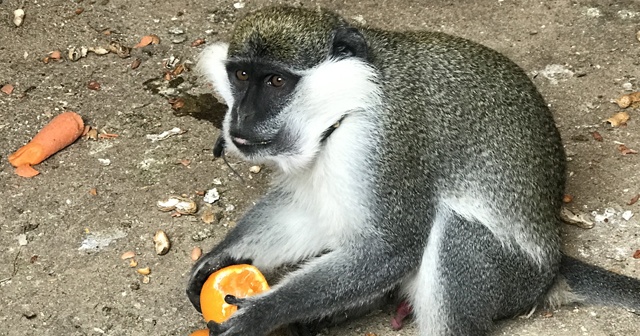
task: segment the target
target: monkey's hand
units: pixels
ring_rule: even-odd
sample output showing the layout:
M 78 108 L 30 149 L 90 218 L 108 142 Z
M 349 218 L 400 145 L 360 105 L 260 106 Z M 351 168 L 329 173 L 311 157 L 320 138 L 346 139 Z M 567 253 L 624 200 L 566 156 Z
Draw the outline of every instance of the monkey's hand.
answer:
M 201 313 L 200 296 L 202 287 L 210 275 L 221 268 L 236 264 L 251 264 L 251 260 L 234 259 L 229 253 L 216 248 L 199 259 L 198 262 L 194 265 L 192 273 L 188 282 L 187 291 L 187 296 L 195 308 Z
M 251 298 L 241 299 L 231 295 L 226 295 L 224 301 L 228 304 L 236 305 L 238 309 L 231 318 L 221 324 L 209 321 L 207 325 L 210 331 L 209 336 L 244 336 L 248 335 L 257 336 L 266 336 L 270 331 L 272 327 L 265 318 L 266 314 L 261 314 L 256 307 L 256 302 Z

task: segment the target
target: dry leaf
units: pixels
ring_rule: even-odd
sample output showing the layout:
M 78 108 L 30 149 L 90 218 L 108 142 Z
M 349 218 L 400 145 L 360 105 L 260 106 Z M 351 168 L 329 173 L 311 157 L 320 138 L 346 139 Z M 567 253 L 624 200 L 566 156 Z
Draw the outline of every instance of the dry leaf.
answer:
M 573 198 L 574 197 L 568 194 L 565 194 L 563 197 L 563 201 L 564 203 L 568 203 L 572 202 Z
M 0 88 L 0 92 L 1 91 L 8 95 L 12 94 L 13 90 L 14 90 L 14 86 L 10 84 L 6 84 Z
M 96 81 L 90 81 L 87 86 L 88 88 L 88 89 L 96 91 L 101 89 L 101 84 Z
M 204 223 L 209 224 L 213 223 L 216 219 L 216 217 L 212 210 L 211 206 L 206 206 L 203 211 L 202 216 L 201 214 L 201 219 Z
M 96 128 L 90 127 L 90 129 L 86 132 L 85 137 L 87 139 L 91 139 L 97 141 L 98 139 L 98 131 Z
M 133 48 L 141 48 L 147 46 L 151 44 L 159 44 L 160 40 L 158 36 L 153 34 L 151 35 L 147 35 L 142 37 L 139 43 L 134 46 Z
M 50 51 L 48 58 L 52 59 L 53 60 L 61 60 L 62 56 L 62 53 L 60 51 L 56 50 L 51 52 Z
M 632 205 L 636 203 L 640 198 L 640 194 L 638 194 L 632 198 L 627 204 L 630 205 Z
M 635 107 L 640 103 L 640 92 L 635 92 L 627 94 L 626 94 L 617 99 L 616 102 L 620 108 L 626 108 L 630 106 Z
M 609 123 L 614 127 L 618 127 L 627 124 L 625 123 L 629 120 L 630 116 L 627 112 L 618 112 L 605 121 Z
M 192 42 L 191 46 L 193 47 L 197 47 L 205 43 L 206 42 L 205 39 L 199 38 L 197 39 L 193 42 Z
M 130 69 L 131 68 L 133 70 L 137 69 L 140 65 L 142 61 L 141 59 L 137 58 L 131 63 Z
M 171 74 L 174 76 L 177 76 L 181 74 L 185 69 L 185 68 L 184 64 L 178 64 L 174 69 Z
M 106 131 L 102 130 L 102 133 L 98 134 L 98 138 L 101 139 L 111 139 L 116 138 L 119 136 L 118 134 L 108 133 Z
M 623 155 L 634 154 L 638 154 L 638 151 L 634 150 L 629 148 L 623 144 L 619 144 L 617 148 L 621 153 Z
M 599 132 L 595 131 L 591 133 L 593 138 L 597 141 L 601 142 L 603 141 L 603 137 L 602 136 Z
M 178 110 L 185 106 L 185 102 L 183 98 L 172 98 L 168 100 L 168 101 L 171 106 L 173 110 Z

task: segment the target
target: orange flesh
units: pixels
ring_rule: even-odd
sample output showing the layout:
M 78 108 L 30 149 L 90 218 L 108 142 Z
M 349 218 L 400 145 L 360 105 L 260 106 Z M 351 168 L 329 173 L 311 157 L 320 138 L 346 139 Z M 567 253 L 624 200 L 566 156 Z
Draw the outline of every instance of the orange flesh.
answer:
M 200 329 L 202 330 L 197 330 L 190 334 L 189 336 L 209 336 L 209 330 L 207 329 Z
M 212 274 L 207 280 L 203 286 L 200 297 L 202 312 L 203 316 L 207 322 L 212 320 L 217 323 L 221 323 L 226 320 L 237 310 L 237 306 L 228 304 L 224 300 L 225 295 L 232 295 L 240 298 L 244 298 L 255 295 L 270 289 L 264 277 L 255 266 L 241 264 L 243 265 L 235 265 L 224 268 Z

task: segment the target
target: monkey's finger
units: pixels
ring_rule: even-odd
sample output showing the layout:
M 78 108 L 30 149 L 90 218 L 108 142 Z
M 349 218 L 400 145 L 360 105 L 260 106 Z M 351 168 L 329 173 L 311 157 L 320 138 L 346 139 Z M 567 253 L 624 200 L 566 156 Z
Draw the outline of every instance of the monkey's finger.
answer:
M 215 143 L 213 148 L 213 152 L 214 158 L 218 158 L 222 156 L 224 149 L 225 145 L 225 141 L 222 134 L 217 139 Z
M 218 336 L 226 331 L 229 328 L 222 327 L 224 326 L 213 321 L 209 321 L 207 324 L 207 328 L 208 328 L 210 332 L 209 333 L 210 336 Z
M 226 295 L 224 298 L 225 302 L 228 304 L 239 306 L 243 305 L 241 304 L 246 300 L 238 298 L 236 296 L 230 295 Z

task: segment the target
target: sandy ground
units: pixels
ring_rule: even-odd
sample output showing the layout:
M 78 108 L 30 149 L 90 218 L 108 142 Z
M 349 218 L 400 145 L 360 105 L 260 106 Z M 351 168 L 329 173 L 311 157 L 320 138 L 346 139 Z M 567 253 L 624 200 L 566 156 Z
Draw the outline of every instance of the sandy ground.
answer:
M 0 0 L 0 86 L 11 83 L 16 89 L 10 94 L 0 93 L 0 335 L 185 335 L 204 324 L 184 295 L 192 247 L 207 249 L 217 242 L 263 191 L 270 180 L 269 168 L 252 175 L 248 165 L 232 159 L 231 164 L 246 181 L 241 183 L 219 159 L 214 161 L 211 152 L 223 106 L 213 103 L 209 88 L 192 72 L 185 72 L 166 82 L 164 64 L 172 57 L 190 64 L 202 48 L 190 45 L 200 37 L 210 43 L 223 38 L 236 19 L 248 11 L 277 2 L 271 1 L 246 1 L 241 9 L 233 1 L 205 0 L 145 1 L 105 0 L 42 0 L 32 1 Z M 611 217 L 588 230 L 563 225 L 566 252 L 614 271 L 640 278 L 640 260 L 631 257 L 640 246 L 640 214 L 623 220 L 622 211 L 639 212 L 639 204 L 627 205 L 639 192 L 638 155 L 621 155 L 617 143 L 640 150 L 639 111 L 628 108 L 631 118 L 625 127 L 609 128 L 602 121 L 620 110 L 611 100 L 638 86 L 640 42 L 635 38 L 640 22 L 640 2 L 632 0 L 598 0 L 550 1 L 531 0 L 443 1 L 321 1 L 297 1 L 296 5 L 329 7 L 352 19 L 395 30 L 426 29 L 442 31 L 481 42 L 508 55 L 529 73 L 553 110 L 568 151 L 570 176 L 567 193 L 574 197 L 568 208 L 586 213 L 611 211 Z M 519 318 L 497 324 L 495 335 L 640 335 L 640 317 L 622 309 L 569 306 L 547 314 L 537 312 L 527 319 Z M 36 167 L 42 174 L 30 180 L 14 175 L 6 156 L 27 142 L 52 117 L 67 109 L 80 113 L 88 125 L 119 136 L 111 139 L 81 140 Z M 132 47 L 146 34 L 158 34 L 161 44 L 131 51 L 130 58 L 90 53 L 79 61 L 42 61 L 49 52 L 68 48 L 106 46 L 112 41 Z M 400 331 L 392 331 L 389 323 L 392 307 L 323 333 L 327 335 L 418 335 L 413 324 Z M 156 201 L 174 194 L 184 194 L 200 204 L 198 215 L 175 217 L 156 209 Z M 222 197 L 209 209 L 223 218 L 208 225 L 200 219 L 206 208 L 199 192 L 216 187 Z M 151 237 L 162 228 L 173 242 L 169 254 L 156 256 Z M 151 267 L 148 283 L 119 256 L 128 250 L 136 251 L 138 267 Z M 179 127 L 184 133 L 154 143 L 145 136 Z M 17 28 L 12 23 L 12 12 L 23 4 L 26 15 L 23 25 Z M 186 106 L 177 114 L 167 100 L 181 95 Z M 99 91 L 87 88 L 90 80 L 100 83 Z M 592 137 L 594 130 L 603 136 L 601 143 Z M 136 58 L 142 62 L 136 70 L 130 67 Z

